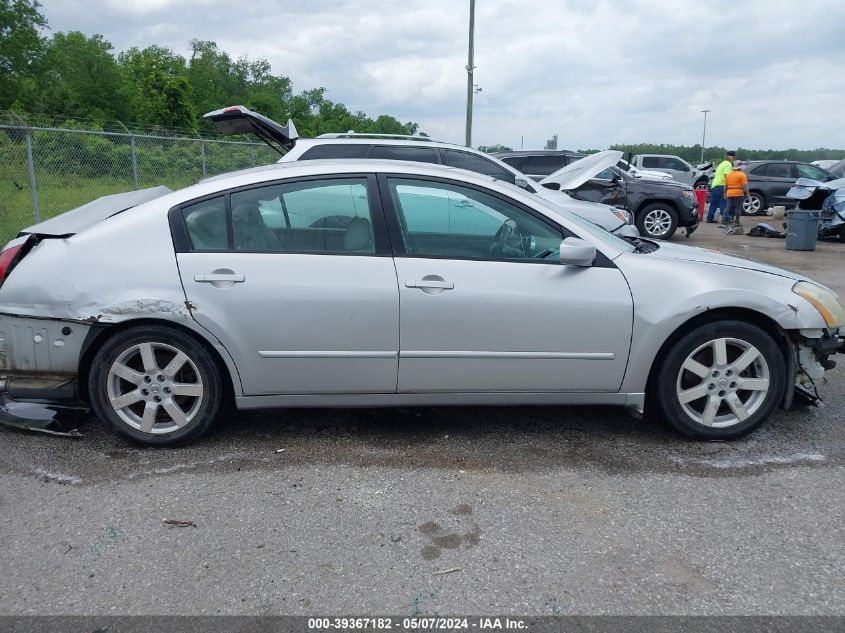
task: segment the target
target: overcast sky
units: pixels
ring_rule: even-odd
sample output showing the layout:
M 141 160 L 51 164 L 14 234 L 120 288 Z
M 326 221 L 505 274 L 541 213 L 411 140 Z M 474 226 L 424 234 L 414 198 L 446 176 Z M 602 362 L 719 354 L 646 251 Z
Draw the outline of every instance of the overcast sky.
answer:
M 704 108 L 708 109 L 707 144 L 756 148 L 845 148 L 845 2 L 838 0 L 734 0 L 720 3 L 701 0 L 476 0 L 475 81 L 483 90 L 475 96 L 473 145 L 501 143 L 514 147 L 539 148 L 551 134 L 558 133 L 560 149 L 604 148 L 613 143 L 657 142 L 692 145 L 701 141 Z M 329 98 L 372 115 L 388 113 L 404 121 L 415 121 L 432 136 L 463 143 L 466 108 L 466 75 L 469 0 L 41 0 L 52 31 L 80 30 L 87 34 L 102 33 L 119 51 L 133 46 L 164 45 L 186 55 L 190 38 L 212 40 L 234 57 L 267 58 L 275 73 L 291 77 L 296 91 L 324 85 Z

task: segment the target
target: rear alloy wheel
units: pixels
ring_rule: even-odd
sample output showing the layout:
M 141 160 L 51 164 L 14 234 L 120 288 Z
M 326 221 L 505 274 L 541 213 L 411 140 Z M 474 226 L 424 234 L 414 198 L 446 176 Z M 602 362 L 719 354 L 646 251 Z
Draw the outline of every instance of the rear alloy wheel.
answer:
M 663 204 L 653 204 L 648 206 L 637 215 L 636 224 L 641 233 L 649 237 L 659 239 L 668 239 L 672 237 L 677 229 L 678 224 L 677 215 L 674 209 L 667 205 Z
M 211 427 L 222 407 L 222 382 L 216 364 L 208 351 L 191 337 L 177 330 L 156 326 L 147 326 L 119 333 L 102 347 L 93 361 L 90 388 L 92 406 L 100 417 L 108 421 L 117 432 L 134 441 L 157 446 L 175 446 L 196 439 Z
M 656 372 L 651 393 L 659 412 L 673 427 L 692 438 L 715 440 L 733 439 L 749 433 L 769 418 L 782 398 L 784 387 L 785 363 L 777 344 L 766 332 L 751 324 L 735 321 L 723 321 L 705 324 L 684 335 L 671 349 Z
M 743 214 L 745 215 L 754 216 L 763 214 L 766 209 L 766 202 L 764 197 L 759 192 L 751 192 L 750 195 L 743 200 Z

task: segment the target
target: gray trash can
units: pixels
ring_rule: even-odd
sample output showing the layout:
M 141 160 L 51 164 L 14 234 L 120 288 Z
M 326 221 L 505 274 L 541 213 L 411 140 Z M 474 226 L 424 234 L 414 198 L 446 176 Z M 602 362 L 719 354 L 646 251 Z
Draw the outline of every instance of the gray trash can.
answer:
M 790 250 L 805 251 L 815 251 L 817 238 L 819 218 L 820 216 L 819 211 L 806 211 L 798 209 L 789 211 L 787 221 L 786 249 Z

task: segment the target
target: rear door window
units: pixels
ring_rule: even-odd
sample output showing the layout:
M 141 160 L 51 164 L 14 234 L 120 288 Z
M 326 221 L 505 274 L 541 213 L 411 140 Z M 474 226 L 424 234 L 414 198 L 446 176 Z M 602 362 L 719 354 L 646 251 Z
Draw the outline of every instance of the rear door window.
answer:
M 356 143 L 352 144 L 323 144 L 314 146 L 303 153 L 298 160 L 336 159 L 349 158 L 364 158 L 370 146 L 367 144 Z
M 642 168 L 647 169 L 661 169 L 661 162 L 659 157 L 646 156 L 642 158 Z
M 770 163 L 764 166 L 766 167 L 761 174 L 769 177 L 782 178 L 791 178 L 796 177 L 794 173 L 793 165 L 786 163 Z
M 369 158 L 375 159 L 382 159 L 412 161 L 428 163 L 439 163 L 436 153 L 434 148 L 385 145 L 374 145 Z
M 375 252 L 373 231 L 366 178 L 338 178 L 323 180 L 269 185 L 232 193 L 231 202 L 234 245 L 236 251 L 319 253 L 339 253 L 350 252 L 370 254 Z

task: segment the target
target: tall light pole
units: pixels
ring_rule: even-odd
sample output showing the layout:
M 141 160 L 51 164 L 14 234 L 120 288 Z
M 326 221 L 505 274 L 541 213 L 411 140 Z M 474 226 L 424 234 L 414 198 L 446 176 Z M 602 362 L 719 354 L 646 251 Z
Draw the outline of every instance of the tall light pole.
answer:
M 468 74 L 467 79 L 467 106 L 466 121 L 465 144 L 467 147 L 471 147 L 472 128 L 472 112 L 473 106 L 474 84 L 473 74 L 474 68 L 474 16 L 475 0 L 470 0 L 469 33 L 468 62 L 466 68 Z
M 704 115 L 704 119 L 702 139 L 701 152 L 701 156 L 700 163 L 704 163 L 704 153 L 706 133 L 706 128 L 707 114 L 712 110 L 706 109 L 700 110 Z

